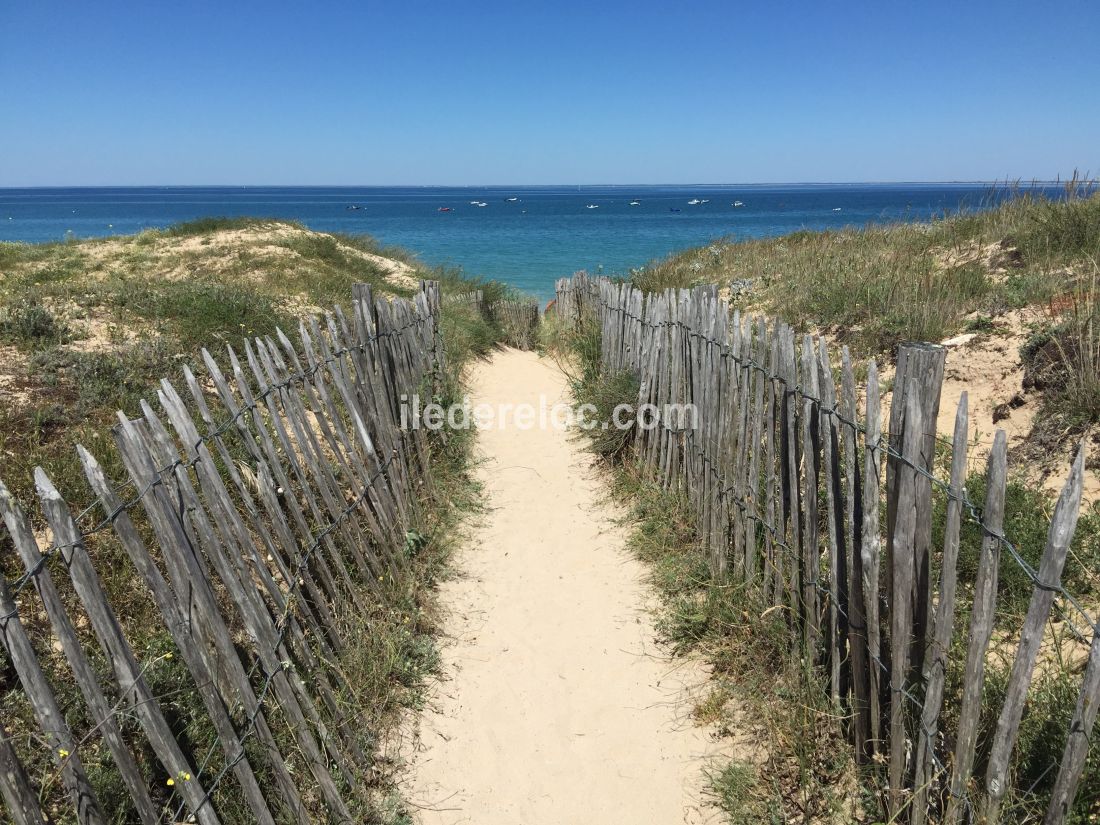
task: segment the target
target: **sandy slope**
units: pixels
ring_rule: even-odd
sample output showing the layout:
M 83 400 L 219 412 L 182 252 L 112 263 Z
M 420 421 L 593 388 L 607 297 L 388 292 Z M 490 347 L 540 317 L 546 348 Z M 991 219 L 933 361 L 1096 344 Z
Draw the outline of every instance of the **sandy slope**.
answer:
M 718 747 L 707 732 L 691 725 L 689 693 L 698 690 L 703 676 L 689 666 L 671 663 L 654 644 L 640 565 L 623 549 L 624 531 L 611 523 L 615 514 L 599 501 L 605 489 L 574 436 L 554 429 L 519 430 L 514 426 L 482 432 L 479 445 L 485 460 L 478 470 L 491 506 L 460 561 L 460 575 L 445 587 L 441 600 L 450 613 L 446 631 L 453 641 L 444 648 L 446 680 L 434 686 L 413 747 L 411 776 L 405 790 L 424 825 L 528 825 L 705 823 L 720 820 L 716 810 L 700 799 L 706 758 Z M 537 402 L 540 392 L 552 403 L 564 399 L 565 381 L 554 366 L 530 353 L 506 351 L 476 369 L 474 402 Z

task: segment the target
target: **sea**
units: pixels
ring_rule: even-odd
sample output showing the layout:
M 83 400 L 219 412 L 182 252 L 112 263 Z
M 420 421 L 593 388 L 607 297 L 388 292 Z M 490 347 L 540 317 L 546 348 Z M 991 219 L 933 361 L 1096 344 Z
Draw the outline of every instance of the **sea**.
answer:
M 552 295 L 554 280 L 579 270 L 620 275 L 677 251 L 722 239 L 739 240 L 779 235 L 802 229 L 819 230 L 900 221 L 924 221 L 947 214 L 983 208 L 1009 194 L 1009 189 L 988 183 L 882 184 L 535 186 L 431 187 L 216 187 L 0 188 L 0 240 L 36 243 L 134 233 L 208 216 L 250 216 L 295 220 L 314 230 L 371 235 L 384 245 L 403 247 L 428 265 L 458 268 L 469 275 L 502 280 L 543 299 Z M 1029 187 L 1057 197 L 1063 191 L 1055 184 L 1033 184 Z

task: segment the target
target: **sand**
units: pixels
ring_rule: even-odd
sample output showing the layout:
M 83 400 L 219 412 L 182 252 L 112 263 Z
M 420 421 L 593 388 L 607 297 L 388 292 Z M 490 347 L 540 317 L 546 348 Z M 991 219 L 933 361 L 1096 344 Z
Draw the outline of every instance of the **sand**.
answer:
M 688 714 L 707 676 L 691 660 L 671 660 L 654 641 L 643 568 L 624 547 L 626 531 L 605 501 L 607 486 L 575 435 L 552 429 L 509 428 L 482 432 L 479 441 L 483 461 L 477 470 L 490 506 L 458 560 L 459 574 L 445 585 L 440 598 L 447 613 L 443 679 L 432 687 L 408 756 L 411 771 L 403 789 L 422 825 L 538 825 L 720 822 L 722 816 L 704 799 L 704 768 L 721 746 L 707 730 L 694 726 Z M 566 383 L 556 367 L 531 353 L 507 350 L 475 368 L 473 402 L 536 402 L 543 392 L 551 403 L 565 399 Z
M 1023 388 L 1024 366 L 1020 350 L 1033 327 L 1048 324 L 1051 319 L 1040 306 L 1006 311 L 996 318 L 997 330 L 993 333 L 961 334 L 940 342 L 946 349 L 945 371 L 936 433 L 946 442 L 951 440 L 958 403 L 963 391 L 968 393 L 969 427 L 968 463 L 971 471 L 984 472 L 996 431 L 1003 428 L 1007 438 L 1011 474 L 1027 483 L 1038 485 L 1056 497 L 1067 479 L 1078 442 L 1069 438 L 1057 448 L 1035 455 L 1039 451 L 1032 449 L 1017 456 L 1014 451 L 1025 450 L 1031 442 L 1034 421 L 1042 406 L 1042 394 L 1036 390 Z M 1087 506 L 1100 500 L 1100 477 L 1094 469 L 1085 469 L 1083 503 Z M 895 368 L 890 364 L 880 372 L 884 382 L 893 378 Z M 883 415 L 887 417 L 891 397 L 888 392 L 883 398 Z

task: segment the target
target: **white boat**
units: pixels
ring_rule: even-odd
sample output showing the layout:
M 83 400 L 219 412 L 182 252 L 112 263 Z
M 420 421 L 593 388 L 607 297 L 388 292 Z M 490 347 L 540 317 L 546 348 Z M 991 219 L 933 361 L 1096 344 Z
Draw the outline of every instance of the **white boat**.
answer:
M 738 200 L 734 202 L 733 202 L 732 206 L 735 207 L 743 207 L 744 205 L 742 201 Z
M 519 199 L 516 197 L 511 197 L 506 199 L 509 202 L 515 202 Z
M 710 202 L 709 199 L 702 199 L 700 202 L 700 203 L 705 204 Z
M 475 204 L 477 205 L 475 206 L 482 207 L 487 207 L 489 203 L 483 202 L 479 202 Z
M 698 199 L 694 199 L 687 201 L 688 205 L 697 205 L 701 203 L 702 202 Z
M 599 208 L 599 205 L 591 204 L 586 205 L 587 210 L 588 209 L 595 209 Z
M 469 202 L 471 206 L 472 205 L 477 206 L 481 203 L 479 201 L 475 200 Z
M 838 207 L 837 208 L 833 208 L 832 211 L 837 212 L 842 211 L 842 208 Z
M 638 206 L 640 205 L 640 201 L 634 200 L 629 203 L 629 206 Z

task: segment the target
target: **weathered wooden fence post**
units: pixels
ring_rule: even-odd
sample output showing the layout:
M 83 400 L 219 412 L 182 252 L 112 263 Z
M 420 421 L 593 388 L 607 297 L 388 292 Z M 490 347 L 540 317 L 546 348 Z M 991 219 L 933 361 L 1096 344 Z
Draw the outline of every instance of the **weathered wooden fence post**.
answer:
M 17 755 L 4 726 L 0 723 L 0 793 L 16 825 L 41 825 L 54 821 L 43 813 L 36 794 Z
M 976 576 L 967 655 L 963 681 L 964 689 L 960 710 L 947 809 L 943 819 L 944 825 L 954 825 L 961 821 L 969 793 L 969 783 L 974 762 L 987 649 L 993 628 L 995 603 L 998 587 L 1006 479 L 1006 436 L 1003 430 L 997 430 L 988 463 L 987 492 L 983 514 L 985 527 L 978 570 Z
M 1006 693 L 990 751 L 986 780 L 986 801 L 983 813 L 984 821 L 990 825 L 999 822 L 1002 802 L 1007 791 L 1008 763 L 1017 737 L 1027 695 L 1046 624 L 1057 592 L 1061 586 L 1061 575 L 1078 521 L 1082 493 L 1085 451 L 1082 443 L 1057 503 L 1050 523 L 1048 539 L 1038 570 L 1038 580 L 1034 588 L 1007 686 Z
M 1063 756 L 1043 825 L 1061 825 L 1065 820 L 1076 795 L 1077 787 L 1088 756 L 1090 741 L 1100 708 L 1100 631 L 1094 631 L 1089 657 L 1078 701 L 1071 721 Z
M 933 764 L 939 717 L 942 706 L 950 643 L 954 626 L 959 542 L 967 466 L 968 395 L 963 391 L 958 405 L 953 440 L 949 498 L 947 502 L 939 595 L 933 635 L 925 656 L 923 674 L 925 689 L 917 746 L 914 756 L 914 789 L 912 825 L 923 825 L 928 815 L 929 787 L 933 780 Z
M 892 455 L 888 457 L 886 474 L 887 516 L 886 534 L 887 586 L 889 592 L 893 589 L 889 578 L 894 570 L 893 541 L 897 502 L 895 489 L 899 467 L 898 457 L 903 438 L 907 393 L 917 393 L 921 416 L 925 429 L 919 456 L 915 460 L 919 473 L 924 474 L 919 484 L 914 542 L 914 573 L 911 591 L 913 618 L 913 647 L 910 664 L 915 672 L 921 672 L 931 604 L 930 572 L 932 520 L 930 478 L 934 466 L 937 422 L 946 355 L 944 347 L 926 343 L 906 343 L 899 346 L 889 422 L 889 445 Z
M 909 669 L 913 614 L 908 601 L 916 571 L 915 556 L 921 493 L 925 485 L 921 484 L 917 471 L 924 425 L 919 394 L 914 387 L 903 396 L 906 407 L 899 462 L 894 478 L 895 516 L 891 541 L 893 546 L 891 586 L 890 625 L 891 633 L 889 727 L 889 811 L 893 819 L 898 819 L 906 802 L 905 774 L 907 745 L 906 704 L 905 699 L 911 684 Z

